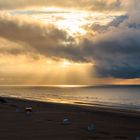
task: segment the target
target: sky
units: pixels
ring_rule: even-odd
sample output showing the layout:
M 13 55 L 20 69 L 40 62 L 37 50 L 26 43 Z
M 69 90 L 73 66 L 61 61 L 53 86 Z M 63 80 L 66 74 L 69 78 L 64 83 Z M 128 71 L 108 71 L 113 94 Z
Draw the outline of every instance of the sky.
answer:
M 140 0 L 65 0 L 17 0 L 0 0 L 0 85 L 58 85 L 62 84 L 69 85 L 84 85 L 113 84 L 140 84 L 140 38 L 139 40 L 140 32 Z

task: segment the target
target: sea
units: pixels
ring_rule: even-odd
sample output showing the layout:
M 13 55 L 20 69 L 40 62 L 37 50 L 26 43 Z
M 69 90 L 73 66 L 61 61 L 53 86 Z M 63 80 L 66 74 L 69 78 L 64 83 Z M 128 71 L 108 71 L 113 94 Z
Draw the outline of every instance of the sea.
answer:
M 80 85 L 76 86 L 60 85 L 51 85 L 47 86 L 0 86 L 0 96 L 3 97 L 12 97 L 21 99 L 36 100 L 36 101 L 51 102 L 69 104 L 73 104 L 85 106 L 92 106 L 110 108 L 122 109 L 140 111 L 140 85 L 104 85 L 96 86 Z

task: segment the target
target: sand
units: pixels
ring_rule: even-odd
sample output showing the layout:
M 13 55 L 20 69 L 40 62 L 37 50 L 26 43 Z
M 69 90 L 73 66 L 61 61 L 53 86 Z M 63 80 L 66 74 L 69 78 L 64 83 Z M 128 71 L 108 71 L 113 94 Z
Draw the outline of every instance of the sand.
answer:
M 6 98 L 7 103 L 0 103 L 0 140 L 92 140 L 96 139 L 103 140 L 135 140 L 138 135 L 140 136 L 140 120 L 139 113 L 135 112 L 135 113 L 128 111 L 115 111 L 110 109 L 106 109 L 93 107 L 91 108 L 72 105 L 61 104 L 49 103 L 45 103 L 41 102 L 24 100 Z M 89 124 L 94 124 L 96 127 L 96 132 L 88 132 L 87 128 Z M 32 107 L 33 111 L 31 114 L 27 115 L 25 111 L 25 107 Z M 63 125 L 62 122 L 64 118 L 68 118 L 70 121 L 70 125 Z M 20 112 L 16 112 L 17 106 L 20 110 Z

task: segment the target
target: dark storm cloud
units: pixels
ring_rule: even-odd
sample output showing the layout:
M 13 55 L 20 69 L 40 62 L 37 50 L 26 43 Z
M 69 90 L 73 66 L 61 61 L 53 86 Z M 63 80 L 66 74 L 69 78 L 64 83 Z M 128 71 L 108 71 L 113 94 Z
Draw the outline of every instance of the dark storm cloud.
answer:
M 111 77 L 128 79 L 131 78 L 139 78 L 140 76 L 140 38 L 139 40 L 140 34 L 140 22 L 137 18 L 133 18 L 139 13 L 134 13 L 133 17 L 131 16 L 122 21 L 122 23 L 119 23 L 119 27 L 118 24 L 118 20 L 116 23 L 117 26 L 113 26 L 113 28 L 110 28 L 106 27 L 104 32 L 98 37 L 95 40 L 97 41 L 90 43 L 86 43 L 91 45 L 86 48 L 85 46 L 85 53 L 87 50 L 87 54 L 90 54 L 94 60 L 95 60 L 96 64 L 94 68 L 96 72 L 97 75 L 101 77 Z
M 122 66 L 118 66 L 112 65 L 110 69 L 108 66 L 108 68 L 100 66 L 98 67 L 96 67 L 97 74 L 100 74 L 97 76 L 104 77 L 111 77 L 125 79 L 129 79 L 140 78 L 140 66 L 137 67 L 133 66 L 125 65 L 125 64 Z

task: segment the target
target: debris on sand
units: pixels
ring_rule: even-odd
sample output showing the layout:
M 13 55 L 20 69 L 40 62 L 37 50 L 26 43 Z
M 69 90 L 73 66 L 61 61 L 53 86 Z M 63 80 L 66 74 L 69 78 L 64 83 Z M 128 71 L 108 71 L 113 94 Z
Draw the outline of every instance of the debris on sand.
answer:
M 62 124 L 65 125 L 70 125 L 70 120 L 66 118 L 64 119 L 63 120 Z

